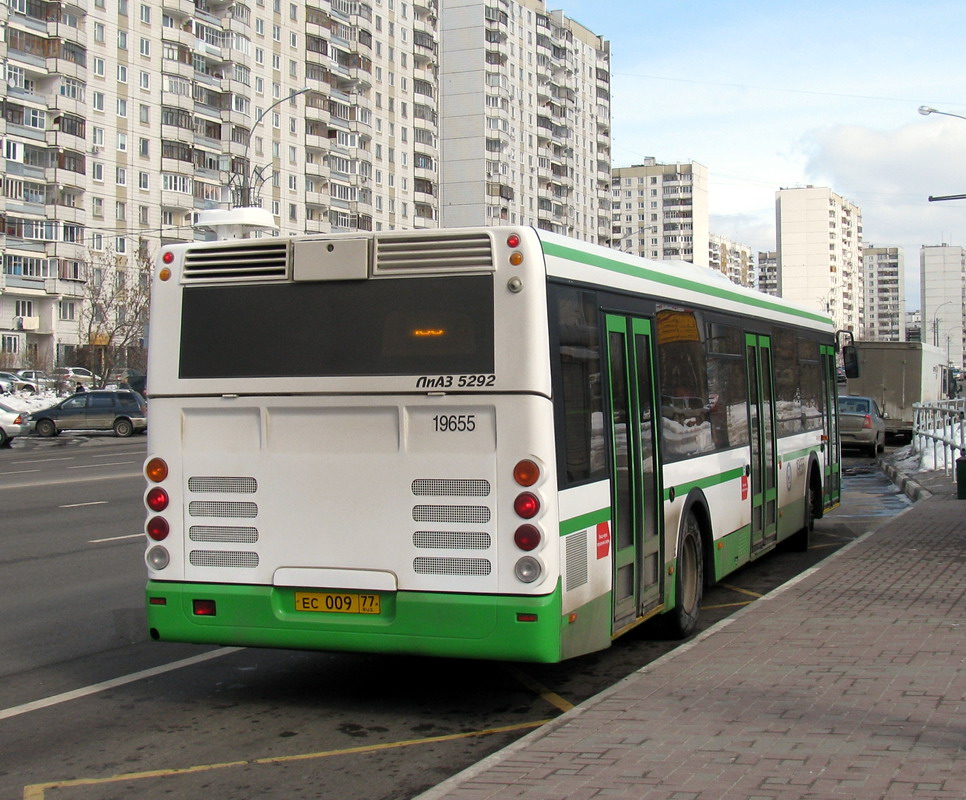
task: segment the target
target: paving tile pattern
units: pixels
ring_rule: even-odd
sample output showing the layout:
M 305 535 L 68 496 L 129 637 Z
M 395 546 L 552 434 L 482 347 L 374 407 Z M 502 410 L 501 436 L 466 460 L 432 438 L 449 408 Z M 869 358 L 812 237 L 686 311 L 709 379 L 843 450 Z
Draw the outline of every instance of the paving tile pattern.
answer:
M 966 503 L 948 492 L 932 495 L 816 568 L 588 702 L 421 797 L 427 800 L 545 800 L 615 798 L 639 800 L 837 800 L 963 800 L 966 796 Z

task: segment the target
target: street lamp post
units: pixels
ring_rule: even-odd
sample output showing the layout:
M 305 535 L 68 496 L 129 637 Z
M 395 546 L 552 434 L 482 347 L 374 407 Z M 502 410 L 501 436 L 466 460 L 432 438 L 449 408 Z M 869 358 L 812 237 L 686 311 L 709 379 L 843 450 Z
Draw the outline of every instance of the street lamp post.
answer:
M 966 115 L 957 114 L 936 109 L 932 107 L 924 105 L 918 106 L 918 113 L 925 116 L 936 114 L 954 117 L 966 120 Z
M 934 345 L 938 347 L 939 345 L 939 310 L 946 305 L 953 303 L 955 301 L 950 300 L 942 303 L 935 309 L 933 319 L 934 341 Z
M 933 114 L 937 114 L 951 117 L 966 120 L 966 115 L 962 115 L 950 112 L 943 111 L 926 105 L 922 105 L 917 108 L 919 114 L 926 116 Z M 966 194 L 953 194 L 955 195 L 937 196 L 929 196 L 928 199 L 929 202 L 966 199 Z
M 237 196 L 240 202 L 236 203 L 234 207 L 252 207 L 253 184 L 257 178 L 259 187 L 268 179 L 263 174 L 266 165 L 255 168 L 249 167 L 249 154 L 252 136 L 256 128 L 267 114 L 273 109 L 286 101 L 291 100 L 295 97 L 311 90 L 312 87 L 306 87 L 295 91 L 285 97 L 274 102 L 259 113 L 253 122 L 244 151 L 245 171 L 241 175 L 241 184 L 238 189 Z

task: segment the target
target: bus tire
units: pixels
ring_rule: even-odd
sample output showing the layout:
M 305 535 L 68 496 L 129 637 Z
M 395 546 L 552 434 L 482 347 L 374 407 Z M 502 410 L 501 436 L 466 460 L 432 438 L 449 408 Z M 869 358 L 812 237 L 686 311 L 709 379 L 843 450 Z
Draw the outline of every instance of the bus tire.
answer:
M 699 617 L 704 585 L 704 561 L 700 523 L 693 511 L 689 511 L 683 527 L 675 573 L 675 608 L 665 615 L 665 629 L 668 637 L 682 639 L 691 635 L 696 629 Z
M 814 529 L 814 522 L 816 515 L 816 510 L 819 506 L 820 500 L 820 489 L 817 481 L 810 480 L 807 486 L 804 502 L 805 506 L 803 523 L 803 527 L 785 540 L 785 550 L 796 552 L 806 552 L 810 545 L 811 536 Z

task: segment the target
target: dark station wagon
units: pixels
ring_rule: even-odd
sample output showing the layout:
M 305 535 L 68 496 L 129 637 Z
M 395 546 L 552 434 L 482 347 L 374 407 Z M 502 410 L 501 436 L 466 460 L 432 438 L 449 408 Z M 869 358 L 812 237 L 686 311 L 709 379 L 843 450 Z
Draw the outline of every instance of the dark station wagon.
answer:
M 54 436 L 65 430 L 113 430 L 117 436 L 125 437 L 137 432 L 145 432 L 147 425 L 147 405 L 143 397 L 134 391 L 126 390 L 97 390 L 74 394 L 53 406 L 30 414 L 27 422 L 28 430 L 45 437 Z

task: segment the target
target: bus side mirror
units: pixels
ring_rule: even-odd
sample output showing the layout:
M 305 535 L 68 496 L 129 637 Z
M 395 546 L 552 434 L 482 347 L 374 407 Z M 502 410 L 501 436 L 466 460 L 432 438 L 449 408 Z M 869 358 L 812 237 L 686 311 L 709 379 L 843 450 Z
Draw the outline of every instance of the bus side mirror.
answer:
M 857 350 L 854 345 L 846 345 L 842 347 L 843 363 L 846 377 L 850 379 L 858 378 L 860 375 Z

